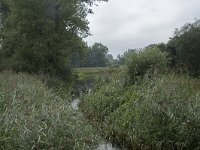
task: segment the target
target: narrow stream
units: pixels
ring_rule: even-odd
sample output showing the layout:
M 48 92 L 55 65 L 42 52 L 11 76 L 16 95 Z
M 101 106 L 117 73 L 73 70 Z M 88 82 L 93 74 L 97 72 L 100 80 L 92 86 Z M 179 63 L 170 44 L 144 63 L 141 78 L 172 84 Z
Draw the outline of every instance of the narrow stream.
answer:
M 103 141 L 98 147 L 96 150 L 127 150 L 124 148 L 120 148 L 116 146 L 115 146 L 111 143 Z M 71 106 L 73 110 L 74 108 L 74 111 L 77 111 L 78 109 L 78 105 L 80 101 L 79 99 L 74 99 L 73 101 L 72 99 Z
M 76 83 L 76 88 L 77 88 L 76 90 L 80 93 L 81 91 L 85 90 L 85 88 L 89 89 L 88 92 L 90 93 L 94 80 L 85 80 L 87 81 L 83 81 Z M 102 141 L 101 144 L 99 144 L 98 148 L 95 150 L 128 150 L 124 148 L 118 148 L 120 147 L 116 146 L 111 143 L 106 141 Z M 72 109 L 75 111 L 78 111 L 79 107 L 78 109 L 78 105 L 80 101 L 78 98 L 73 98 L 71 104 L 70 104 Z
M 105 142 L 101 144 L 100 143 L 99 148 L 95 149 L 98 150 L 125 150 L 127 149 L 123 149 L 113 145 L 110 143 Z

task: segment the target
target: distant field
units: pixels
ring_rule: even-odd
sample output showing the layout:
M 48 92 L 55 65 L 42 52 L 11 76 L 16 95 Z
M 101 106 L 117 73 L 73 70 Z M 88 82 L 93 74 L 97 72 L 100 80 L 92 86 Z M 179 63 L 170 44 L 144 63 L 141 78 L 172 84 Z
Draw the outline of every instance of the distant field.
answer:
M 76 74 L 77 78 L 81 80 L 82 79 L 93 77 L 95 77 L 99 75 L 108 74 L 117 73 L 122 71 L 124 67 L 113 68 L 109 67 L 96 67 L 92 68 L 74 68 L 74 71 L 73 69 L 75 76 Z
M 95 72 L 100 71 L 107 70 L 111 69 L 108 67 L 95 67 L 91 68 L 74 68 L 74 71 L 78 71 L 81 72 L 79 71 L 84 72 Z

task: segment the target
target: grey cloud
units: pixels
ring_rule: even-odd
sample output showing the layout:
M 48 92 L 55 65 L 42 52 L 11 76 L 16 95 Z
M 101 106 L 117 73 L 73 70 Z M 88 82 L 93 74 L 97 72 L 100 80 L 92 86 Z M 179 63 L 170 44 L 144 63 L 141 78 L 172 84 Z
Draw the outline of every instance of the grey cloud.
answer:
M 199 8 L 200 4 L 200 0 L 136 0 L 111 0 L 107 3 L 101 3 L 98 7 L 94 8 L 95 14 L 89 16 L 88 19 L 90 22 L 91 33 L 94 35 L 87 38 L 86 39 L 89 45 L 93 44 L 95 42 L 100 42 L 107 46 L 112 54 L 116 57 L 119 53 L 121 54 L 125 51 L 130 48 L 140 48 L 152 43 L 167 42 L 169 37 L 172 36 L 173 32 L 176 27 L 180 27 L 187 22 L 194 21 L 194 18 L 200 18 L 200 10 Z

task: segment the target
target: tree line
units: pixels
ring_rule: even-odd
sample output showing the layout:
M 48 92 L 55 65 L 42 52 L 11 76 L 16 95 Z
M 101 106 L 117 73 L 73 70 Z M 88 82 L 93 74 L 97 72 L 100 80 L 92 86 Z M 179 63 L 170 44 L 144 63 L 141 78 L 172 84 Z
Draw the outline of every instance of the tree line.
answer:
M 72 56 L 71 61 L 71 63 L 73 67 L 105 67 L 110 66 L 115 63 L 114 62 L 115 60 L 112 55 L 107 52 L 109 52 L 108 47 L 104 45 L 101 43 L 94 43 L 93 45 L 87 48 L 84 52 L 85 53 L 79 54 L 81 53 L 76 53 Z

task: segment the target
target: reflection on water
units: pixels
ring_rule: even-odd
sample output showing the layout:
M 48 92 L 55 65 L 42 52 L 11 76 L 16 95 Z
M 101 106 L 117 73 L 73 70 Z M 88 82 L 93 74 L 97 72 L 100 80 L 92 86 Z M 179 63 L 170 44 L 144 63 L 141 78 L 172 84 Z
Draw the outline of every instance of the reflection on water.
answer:
M 124 148 L 120 148 L 111 144 L 112 143 L 108 143 L 104 142 L 105 143 L 100 144 L 98 148 L 95 150 L 127 150 Z
M 75 88 L 74 90 L 77 92 L 79 92 L 80 95 L 83 91 L 83 93 L 87 91 L 93 87 L 94 79 L 95 78 L 90 78 L 92 79 L 82 80 L 77 80 L 75 83 L 74 89 Z
M 80 101 L 79 99 L 73 99 L 72 103 L 71 101 L 71 106 L 73 110 L 78 110 L 78 105 Z

